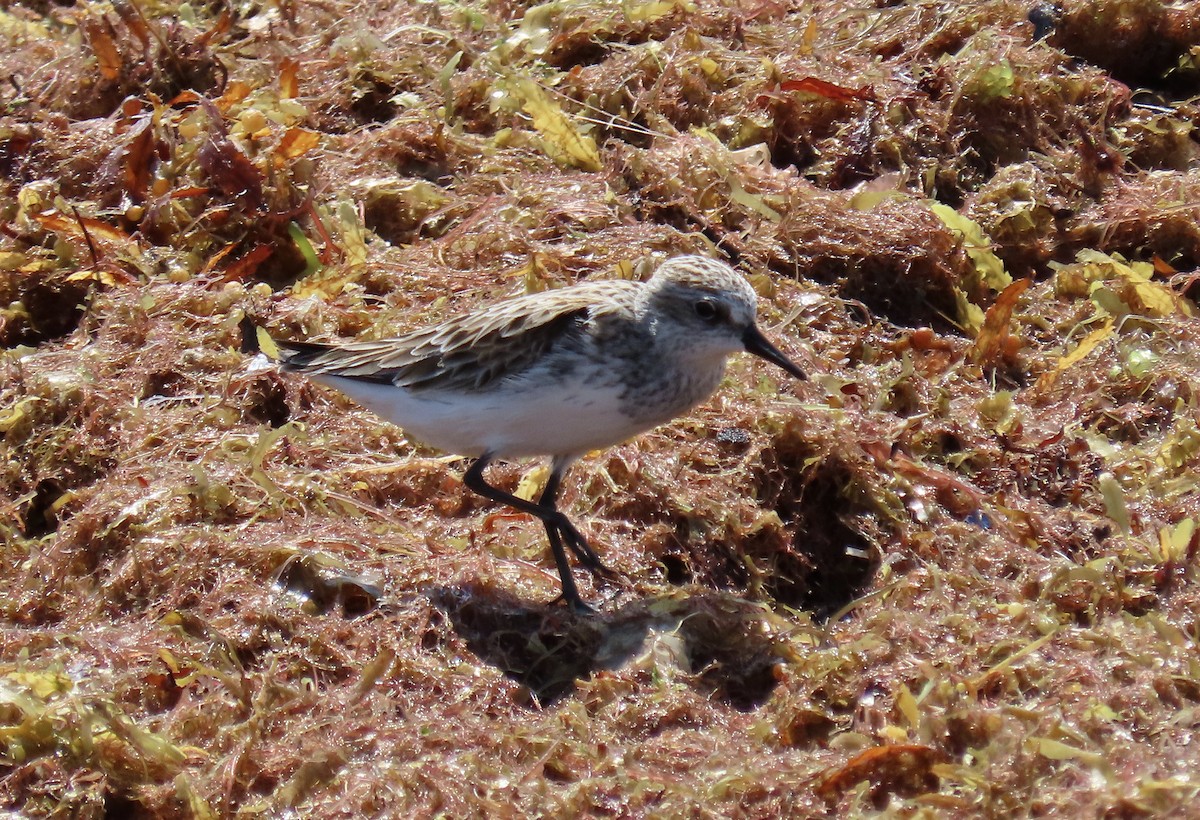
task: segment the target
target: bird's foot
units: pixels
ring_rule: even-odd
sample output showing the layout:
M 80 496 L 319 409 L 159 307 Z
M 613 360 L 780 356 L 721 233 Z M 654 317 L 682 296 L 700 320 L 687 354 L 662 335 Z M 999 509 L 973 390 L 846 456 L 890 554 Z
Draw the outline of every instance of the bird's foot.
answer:
M 550 602 L 551 606 L 560 603 L 564 603 L 570 610 L 573 614 L 581 616 L 591 616 L 597 614 L 597 610 L 586 602 L 577 594 L 569 595 L 564 592 L 559 595 Z
M 618 579 L 620 575 L 606 566 L 600 557 L 576 528 L 568 522 L 565 526 L 560 526 L 559 529 L 567 546 L 576 557 L 580 565 L 593 573 L 612 580 Z

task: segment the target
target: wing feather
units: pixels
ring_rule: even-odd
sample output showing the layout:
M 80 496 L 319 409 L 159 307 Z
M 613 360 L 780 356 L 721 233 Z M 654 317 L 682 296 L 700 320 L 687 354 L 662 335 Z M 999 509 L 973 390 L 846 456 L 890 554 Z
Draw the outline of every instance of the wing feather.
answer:
M 524 370 L 567 334 L 581 332 L 584 325 L 605 303 L 608 292 L 638 286 L 616 281 L 592 283 L 513 299 L 399 337 L 343 344 L 278 342 L 285 368 L 317 375 L 326 374 L 396 385 L 411 389 L 477 389 Z

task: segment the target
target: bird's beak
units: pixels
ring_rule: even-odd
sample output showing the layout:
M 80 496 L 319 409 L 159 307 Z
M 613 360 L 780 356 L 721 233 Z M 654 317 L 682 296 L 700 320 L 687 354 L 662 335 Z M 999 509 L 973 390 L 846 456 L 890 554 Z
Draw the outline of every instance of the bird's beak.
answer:
M 742 335 L 742 341 L 747 352 L 751 353 L 777 365 L 798 379 L 806 379 L 805 373 L 770 342 L 755 325 L 751 324 Z

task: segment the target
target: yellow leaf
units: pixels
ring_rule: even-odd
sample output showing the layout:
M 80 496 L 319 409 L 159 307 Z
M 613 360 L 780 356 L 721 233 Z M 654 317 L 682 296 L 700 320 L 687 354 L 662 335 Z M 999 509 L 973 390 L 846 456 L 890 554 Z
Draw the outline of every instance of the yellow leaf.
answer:
M 362 274 L 361 266 L 336 265 L 322 268 L 298 280 L 292 285 L 291 294 L 297 298 L 306 298 L 315 296 L 325 299 L 331 299 L 343 293 L 348 285 L 353 284 Z
M 1160 556 L 1164 561 L 1181 562 L 1186 556 L 1188 548 L 1196 529 L 1196 519 L 1188 518 L 1180 521 L 1173 527 L 1164 527 L 1159 530 Z
M 799 50 L 800 55 L 812 55 L 819 32 L 815 17 L 810 17 L 808 22 L 805 27 L 802 35 Z
M 48 40 L 52 36 L 47 28 L 41 24 L 41 19 L 50 22 L 50 17 L 41 18 L 39 14 L 39 20 L 27 19 L 33 16 L 28 14 L 18 16 L 7 13 L 8 4 L 0 10 L 0 36 L 4 37 L 7 42 L 15 44 L 20 42 Z M 14 4 L 14 8 L 21 8 Z
M 1114 323 L 1112 319 L 1108 317 L 1102 325 L 1083 339 L 1076 348 L 1059 360 L 1054 370 L 1043 373 L 1037 381 L 1036 389 L 1040 391 L 1050 388 L 1057 380 L 1060 374 L 1090 354 L 1096 347 L 1113 333 Z
M 31 259 L 25 254 L 16 252 L 6 251 L 0 253 L 0 271 L 13 271 L 20 270 Z
M 67 281 L 71 282 L 84 281 L 94 281 L 104 285 L 111 286 L 116 285 L 116 280 L 109 271 L 97 269 L 89 268 L 77 271 L 71 274 L 67 277 Z
M 972 335 L 977 335 L 982 328 L 985 318 L 985 314 L 982 308 L 970 301 L 966 294 L 961 288 L 955 287 L 954 291 L 957 311 L 957 319 L 962 328 Z
M 748 192 L 734 174 L 730 173 L 727 177 L 730 188 L 730 198 L 736 203 L 752 210 L 774 223 L 782 222 L 782 217 L 780 213 L 768 205 L 761 196 Z
M 43 701 L 47 700 L 54 695 L 72 691 L 73 683 L 70 678 L 56 671 L 15 671 L 8 674 L 5 678 L 24 687 L 34 696 Z
M 361 677 L 354 690 L 353 702 L 357 702 L 366 695 L 392 666 L 396 656 L 395 651 L 389 647 L 384 647 L 379 651 L 374 659 L 367 663 L 363 670 Z
M 180 665 L 174 655 L 170 651 L 165 648 L 160 648 L 158 654 L 159 658 L 168 668 L 172 675 L 178 675 L 181 669 Z
M 669 14 L 674 11 L 677 5 L 675 2 L 667 2 L 663 0 L 651 0 L 647 2 L 635 2 L 631 0 L 626 0 L 623 4 L 627 19 L 631 22 L 651 22 Z
M 286 132 L 275 152 L 276 167 L 286 167 L 284 160 L 297 158 L 318 145 L 321 137 L 319 133 L 294 126 Z
M 0 416 L 0 434 L 6 433 L 20 422 L 27 414 L 26 410 L 34 404 L 38 400 L 33 397 L 27 397 L 20 400 L 7 411 Z
M 514 495 L 526 501 L 532 501 L 541 493 L 550 474 L 550 468 L 546 465 L 537 465 L 529 470 L 521 479 Z
M 223 94 L 215 102 L 216 106 L 223 112 L 227 112 L 235 105 L 248 97 L 253 90 L 252 86 L 243 81 L 238 80 L 234 80 L 227 85 Z
M 908 197 L 903 192 L 892 189 L 882 190 L 860 190 L 851 196 L 849 202 L 850 207 L 859 211 L 871 211 L 883 201 L 902 200 Z
M 338 202 L 336 210 L 337 219 L 340 224 L 340 231 L 342 251 L 347 267 L 353 271 L 361 270 L 366 264 L 368 257 L 365 232 L 358 218 L 357 208 L 348 200 L 344 199 Z
M 1128 263 L 1118 255 L 1108 255 L 1092 249 L 1085 249 L 1076 253 L 1076 263 L 1059 266 L 1055 277 L 1056 293 L 1061 296 L 1076 297 L 1087 294 L 1101 313 L 1119 317 L 1130 314 L 1157 318 L 1175 314 L 1194 315 L 1194 306 L 1168 286 L 1152 280 L 1157 271 L 1153 263 L 1145 262 Z
M 1081 749 L 1050 738 L 1035 738 L 1038 753 L 1051 760 L 1069 760 L 1073 759 L 1093 765 L 1100 765 L 1105 761 L 1102 754 Z
M 991 250 L 992 242 L 977 223 L 946 205 L 937 202 L 930 204 L 931 209 L 947 227 L 960 235 L 966 252 L 973 263 L 980 282 L 997 291 L 1002 290 L 1013 282 L 1011 277 L 1004 269 L 1002 261 Z
M 522 109 L 531 116 L 534 128 L 540 133 L 544 151 L 560 165 L 579 168 L 588 171 L 599 171 L 602 165 L 595 141 L 577 130 L 571 120 L 537 83 L 527 78 L 514 82 L 514 91 L 522 100 Z
M 1148 282 L 1131 282 L 1131 289 L 1136 298 L 1137 305 L 1142 309 L 1137 312 L 1153 316 L 1162 317 L 1175 313 L 1178 303 L 1178 296 L 1172 290 L 1157 283 Z
M 283 59 L 280 64 L 279 73 L 280 97 L 285 98 L 296 98 L 299 92 L 297 76 L 300 62 L 294 58 L 289 57 Z
M 507 274 L 509 278 L 523 280 L 525 292 L 531 294 L 545 291 L 550 287 L 551 283 L 547 276 L 546 270 L 536 253 L 532 253 L 522 267 Z
M 270 359 L 278 361 L 281 356 L 278 346 L 266 330 L 260 327 L 255 328 L 256 339 L 260 350 Z
M 1118 525 L 1122 532 L 1128 534 L 1131 530 L 1131 523 L 1123 489 L 1120 484 L 1112 473 L 1104 472 L 1098 478 L 1098 485 L 1104 501 L 1107 515 Z
M 1185 414 L 1179 416 L 1159 449 L 1155 459 L 1156 463 L 1174 473 L 1187 468 L 1192 459 L 1200 449 L 1200 430 L 1189 416 Z

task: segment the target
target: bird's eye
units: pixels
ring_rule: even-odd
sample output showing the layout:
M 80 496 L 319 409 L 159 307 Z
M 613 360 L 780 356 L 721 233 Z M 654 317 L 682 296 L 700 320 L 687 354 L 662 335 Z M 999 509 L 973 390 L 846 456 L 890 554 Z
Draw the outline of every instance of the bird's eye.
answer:
M 698 301 L 694 305 L 694 309 L 697 316 L 702 320 L 708 323 L 714 323 L 719 320 L 721 312 L 716 302 L 710 299 L 703 299 Z

